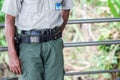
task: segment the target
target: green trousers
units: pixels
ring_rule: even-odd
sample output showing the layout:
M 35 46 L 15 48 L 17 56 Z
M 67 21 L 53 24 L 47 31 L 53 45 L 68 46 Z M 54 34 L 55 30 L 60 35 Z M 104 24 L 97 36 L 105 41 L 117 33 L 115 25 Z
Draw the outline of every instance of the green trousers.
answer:
M 63 41 L 60 37 L 60 39 L 50 41 L 42 43 L 21 43 L 20 48 L 20 56 L 21 64 L 22 74 L 19 79 L 20 80 L 64 80 L 64 69 L 63 52 Z

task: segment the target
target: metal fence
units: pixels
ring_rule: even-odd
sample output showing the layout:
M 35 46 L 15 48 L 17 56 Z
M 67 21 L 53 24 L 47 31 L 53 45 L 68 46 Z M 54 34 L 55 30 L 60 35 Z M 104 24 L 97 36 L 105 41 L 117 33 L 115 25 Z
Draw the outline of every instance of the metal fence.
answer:
M 97 41 L 83 42 L 76 42 L 68 43 L 64 43 L 64 47 L 66 48 L 67 47 L 79 47 L 83 46 L 81 47 L 86 46 L 90 46 L 101 45 L 116 44 L 120 44 L 120 40 L 108 40 L 104 41 Z M 98 23 L 113 22 L 120 22 L 120 18 L 101 18 L 97 19 L 86 19 L 74 20 L 70 20 L 69 19 L 68 24 L 77 24 L 92 23 Z M 115 69 L 113 70 L 106 70 L 92 71 L 78 72 L 68 72 L 70 73 L 66 72 L 65 75 L 66 76 L 81 75 L 90 74 L 94 74 L 105 73 L 120 72 L 120 69 Z M 0 51 L 7 51 L 7 47 L 0 47 Z M 2 24 L 0 24 L 0 28 L 3 28 L 5 26 Z M 17 80 L 15 79 L 7 79 L 8 80 Z M 6 79 L 2 79 L 2 77 L 0 80 L 6 80 Z

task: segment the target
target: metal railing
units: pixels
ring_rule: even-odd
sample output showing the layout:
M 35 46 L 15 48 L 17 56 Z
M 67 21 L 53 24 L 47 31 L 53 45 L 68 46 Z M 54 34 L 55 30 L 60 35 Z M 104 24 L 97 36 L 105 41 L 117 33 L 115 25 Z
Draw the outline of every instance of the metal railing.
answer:
M 90 23 L 98 23 L 111 22 L 120 22 L 120 18 L 99 18 L 95 19 L 82 19 L 74 20 L 70 20 L 69 19 L 68 24 L 77 24 Z
M 105 41 L 96 41 L 82 42 L 78 42 L 68 43 L 64 43 L 64 46 L 67 47 L 82 47 L 80 46 L 84 47 L 82 46 L 88 46 L 103 45 L 118 44 L 120 44 L 120 40 L 107 40 Z M 101 18 L 97 19 L 86 19 L 74 20 L 70 20 L 69 19 L 68 24 L 77 24 L 92 23 L 98 23 L 113 22 L 120 22 L 120 18 Z M 65 76 L 79 75 L 92 74 L 107 73 L 116 72 L 120 72 L 120 69 L 115 69 L 113 70 L 106 70 L 92 71 L 78 72 L 71 72 L 67 73 L 66 71 Z M 0 51 L 7 51 L 7 47 L 0 47 Z M 3 28 L 5 26 L 2 24 L 0 24 L 0 28 Z

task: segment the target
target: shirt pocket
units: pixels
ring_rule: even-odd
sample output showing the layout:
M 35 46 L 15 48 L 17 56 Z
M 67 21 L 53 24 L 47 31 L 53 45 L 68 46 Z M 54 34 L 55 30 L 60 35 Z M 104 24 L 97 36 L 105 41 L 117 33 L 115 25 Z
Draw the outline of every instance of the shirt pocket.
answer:
M 49 0 L 49 7 L 51 11 L 60 11 L 62 8 L 62 0 Z M 56 8 L 59 7 L 59 9 Z M 57 7 L 57 5 L 58 5 L 58 6 Z
M 36 13 L 38 9 L 38 6 L 39 0 L 24 0 L 24 1 L 23 5 L 22 10 L 27 13 Z

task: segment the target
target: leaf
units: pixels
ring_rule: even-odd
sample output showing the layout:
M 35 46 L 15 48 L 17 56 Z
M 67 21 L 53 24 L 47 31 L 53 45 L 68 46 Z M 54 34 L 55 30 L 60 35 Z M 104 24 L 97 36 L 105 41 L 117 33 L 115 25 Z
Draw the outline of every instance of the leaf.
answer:
M 113 3 L 112 4 L 112 0 L 108 0 L 108 5 L 111 11 L 111 12 L 114 16 L 115 17 L 119 17 L 119 16 L 118 12 L 117 12 L 115 7 Z
M 120 1 L 118 0 L 114 0 L 115 5 L 119 8 L 117 9 L 120 9 Z

